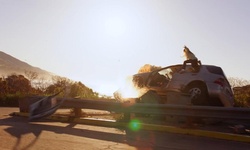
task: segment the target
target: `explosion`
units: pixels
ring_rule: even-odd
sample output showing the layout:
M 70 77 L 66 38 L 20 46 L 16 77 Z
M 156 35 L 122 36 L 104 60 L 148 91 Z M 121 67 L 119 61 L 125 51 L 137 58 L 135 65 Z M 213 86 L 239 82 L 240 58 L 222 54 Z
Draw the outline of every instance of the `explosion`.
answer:
M 121 88 L 114 93 L 115 100 L 116 99 L 122 101 L 132 101 L 134 99 L 139 98 L 143 95 L 148 92 L 148 89 L 144 88 L 144 84 L 142 80 L 141 82 L 141 79 L 135 76 L 129 76 L 125 81 L 125 82 L 121 87 Z M 138 71 L 138 73 L 142 73 L 149 72 L 162 68 L 160 66 L 156 66 L 148 64 L 143 65 Z
M 141 96 L 147 92 L 147 89 L 142 88 L 138 86 L 137 85 L 136 81 L 134 80 L 132 76 L 129 76 L 125 81 L 124 85 L 118 90 L 114 93 L 114 97 L 118 100 L 123 101 L 129 101 L 133 99 L 141 97 Z

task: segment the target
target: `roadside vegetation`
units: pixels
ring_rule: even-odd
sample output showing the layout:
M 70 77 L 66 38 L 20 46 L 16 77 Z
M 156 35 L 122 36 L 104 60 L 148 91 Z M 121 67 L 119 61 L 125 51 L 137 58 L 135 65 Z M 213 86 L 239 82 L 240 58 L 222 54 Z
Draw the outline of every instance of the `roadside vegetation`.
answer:
M 6 77 L 0 77 L 0 106 L 17 107 L 19 106 L 18 101 L 18 100 L 23 98 L 27 96 L 45 96 L 52 95 L 56 93 L 60 92 L 59 96 L 62 97 L 79 98 L 100 99 L 110 99 L 110 97 L 104 95 L 100 95 L 96 92 L 84 85 L 83 83 L 79 82 L 72 81 L 66 78 L 56 76 L 52 78 L 51 84 L 42 79 L 38 79 L 38 75 L 36 73 L 32 72 L 25 72 L 25 76 L 13 74 Z
M 234 92 L 235 102 L 235 107 L 248 107 L 249 109 L 250 105 L 250 81 L 248 80 L 243 79 L 239 78 L 229 77 L 228 79 L 230 83 L 230 85 L 231 85 Z

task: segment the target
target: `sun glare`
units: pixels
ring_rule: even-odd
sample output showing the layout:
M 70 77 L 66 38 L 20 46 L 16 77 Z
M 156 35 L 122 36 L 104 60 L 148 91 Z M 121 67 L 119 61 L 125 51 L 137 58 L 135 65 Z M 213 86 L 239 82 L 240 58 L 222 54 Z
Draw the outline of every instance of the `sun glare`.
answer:
M 134 83 L 133 82 L 132 77 L 126 77 L 128 78 L 124 81 L 126 81 L 121 87 L 118 91 L 119 95 L 120 93 L 121 98 L 125 99 L 136 98 L 140 97 L 147 92 L 147 89 L 140 88 L 136 87 Z

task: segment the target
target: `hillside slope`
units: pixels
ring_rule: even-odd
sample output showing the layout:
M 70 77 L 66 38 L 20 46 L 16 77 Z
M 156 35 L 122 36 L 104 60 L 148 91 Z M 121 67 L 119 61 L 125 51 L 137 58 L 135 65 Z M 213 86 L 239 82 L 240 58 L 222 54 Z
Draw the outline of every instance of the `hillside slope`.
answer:
M 50 78 L 56 74 L 54 74 L 44 70 L 37 67 L 31 66 L 31 65 L 16 58 L 1 51 L 0 52 L 0 76 L 7 76 L 13 74 L 18 74 L 25 75 L 25 71 L 29 71 L 36 72 L 38 75 L 38 77 L 46 79 L 52 79 Z

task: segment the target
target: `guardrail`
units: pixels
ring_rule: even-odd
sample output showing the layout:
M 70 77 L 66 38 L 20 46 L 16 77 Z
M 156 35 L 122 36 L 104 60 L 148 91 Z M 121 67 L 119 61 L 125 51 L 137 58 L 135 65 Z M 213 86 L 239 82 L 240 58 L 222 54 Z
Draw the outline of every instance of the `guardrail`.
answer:
M 28 105 L 39 104 L 39 107 L 34 112 L 38 117 L 34 116 L 38 119 L 47 115 L 49 111 L 53 111 L 58 108 L 57 106 L 69 108 L 74 108 L 79 110 L 84 109 L 94 109 L 101 110 L 112 111 L 125 114 L 124 122 L 117 122 L 121 125 L 127 128 L 127 122 L 129 118 L 129 114 L 132 113 L 148 114 L 161 115 L 184 116 L 186 117 L 190 116 L 197 117 L 216 118 L 227 119 L 239 119 L 250 120 L 250 108 L 233 108 L 217 107 L 199 106 L 195 106 L 164 104 L 127 103 L 116 102 L 105 100 L 78 99 L 72 98 L 56 98 L 52 97 L 43 97 L 27 99 L 23 101 L 24 105 L 22 106 L 26 109 Z M 245 142 L 249 142 L 249 136 L 244 136 L 232 134 L 199 130 L 186 129 L 174 127 L 166 126 L 154 125 L 144 124 L 140 124 L 142 128 L 146 130 L 165 131 L 173 133 L 179 133 L 191 135 L 197 135 L 201 136 L 217 138 L 221 139 L 241 141 Z M 73 120 L 77 123 L 88 123 L 97 125 L 100 125 L 100 122 L 91 123 L 88 121 L 80 119 L 82 118 L 63 117 L 64 120 Z M 55 120 L 62 120 L 61 115 L 58 119 L 58 116 L 50 116 Z M 27 113 L 22 114 L 31 117 L 29 113 L 25 112 Z M 49 109 L 45 109 L 44 105 L 45 107 L 49 106 Z M 115 126 L 110 124 L 107 126 Z M 19 115 L 22 115 L 20 112 Z
M 183 105 L 161 104 L 157 104 L 135 103 L 125 103 L 115 102 L 104 100 L 79 99 L 69 98 L 63 102 L 61 106 L 63 107 L 83 109 L 93 109 L 111 111 L 115 112 L 128 114 L 133 113 L 147 114 L 160 115 L 184 116 L 201 117 L 213 118 L 234 119 L 239 119 L 250 120 L 250 108 L 222 107 L 202 106 L 198 106 L 188 105 L 190 106 Z M 64 100 L 61 98 L 57 98 L 58 101 Z

